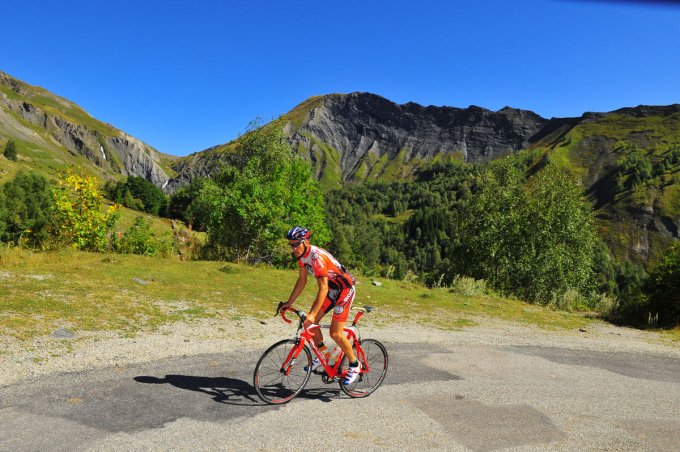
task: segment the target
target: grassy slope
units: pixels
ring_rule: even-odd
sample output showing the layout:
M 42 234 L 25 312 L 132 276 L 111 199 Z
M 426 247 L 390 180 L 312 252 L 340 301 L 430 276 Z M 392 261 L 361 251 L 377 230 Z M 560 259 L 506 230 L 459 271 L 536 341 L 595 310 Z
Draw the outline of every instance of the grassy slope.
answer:
M 592 187 L 590 194 L 592 201 L 597 207 L 601 234 L 617 257 L 642 263 L 638 257 L 629 253 L 629 244 L 647 242 L 647 237 L 640 236 L 640 230 L 632 227 L 631 214 L 638 214 L 644 208 L 653 208 L 656 215 L 677 221 L 680 216 L 680 186 L 677 175 L 680 171 L 680 165 L 676 165 L 654 180 L 649 180 L 634 189 L 630 185 L 630 173 L 621 178 L 626 186 L 622 189 L 616 188 L 616 167 L 635 152 L 649 159 L 653 166 L 659 165 L 669 150 L 680 146 L 680 113 L 666 116 L 632 117 L 615 114 L 609 114 L 602 118 L 580 124 L 566 134 L 560 142 L 550 151 L 554 159 L 583 180 L 586 187 Z M 672 239 L 652 230 L 648 234 L 650 241 L 650 258 L 647 266 L 653 266 Z
M 173 259 L 150 258 L 132 255 L 106 255 L 67 250 L 51 253 L 37 253 L 15 248 L 0 248 L 0 279 L 5 293 L 0 304 L 0 333 L 24 339 L 49 334 L 59 328 L 87 331 L 112 330 L 127 334 L 153 329 L 161 325 L 178 321 L 209 317 L 237 319 L 243 317 L 269 318 L 276 301 L 287 297 L 295 281 L 297 272 L 217 262 L 183 262 Z M 466 297 L 452 294 L 444 289 L 430 289 L 404 282 L 385 280 L 381 287 L 372 286 L 369 278 L 360 278 L 358 304 L 372 304 L 380 310 L 373 318 L 378 325 L 396 321 L 415 322 L 446 329 L 457 328 L 473 325 L 479 316 L 494 316 L 551 329 L 580 327 L 595 320 L 581 314 L 558 312 L 513 300 L 484 296 Z M 314 284 L 309 284 L 300 304 L 306 307 L 314 296 Z
M 105 180 L 122 176 L 98 167 L 82 155 L 75 155 L 51 137 L 50 131 L 30 123 L 14 112 L 6 111 L 5 114 L 10 116 L 21 130 L 15 130 L 10 127 L 4 129 L 0 123 L 0 150 L 10 138 L 17 144 L 19 159 L 16 163 L 0 157 L 0 184 L 9 180 L 19 171 L 33 171 L 50 178 L 56 178 L 59 171 L 64 171 L 67 167 L 78 168 L 80 172 Z M 44 89 L 15 80 L 16 84 L 20 87 L 20 94 L 7 85 L 0 83 L 0 95 L 4 95 L 13 100 L 28 102 L 40 110 L 51 116 L 60 117 L 76 125 L 83 125 L 100 136 L 100 143 L 106 148 L 105 137 L 117 137 L 121 132 L 111 125 L 95 119 L 79 106 L 68 100 L 55 95 Z M 177 157 L 159 153 L 159 164 L 171 177 L 175 174 L 171 167 Z M 108 155 L 114 168 L 122 168 L 122 163 L 115 152 L 108 150 Z M 24 137 L 31 139 L 17 138 Z

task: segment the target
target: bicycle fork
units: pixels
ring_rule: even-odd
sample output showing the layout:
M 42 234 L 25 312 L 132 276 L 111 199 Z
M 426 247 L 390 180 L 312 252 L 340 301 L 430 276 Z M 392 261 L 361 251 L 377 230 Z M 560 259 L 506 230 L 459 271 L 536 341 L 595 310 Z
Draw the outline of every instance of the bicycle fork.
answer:
M 296 359 L 304 346 L 304 343 L 298 339 L 295 346 L 291 349 L 283 363 L 280 369 L 280 373 L 284 374 L 284 375 L 288 377 L 293 368 L 295 364 Z

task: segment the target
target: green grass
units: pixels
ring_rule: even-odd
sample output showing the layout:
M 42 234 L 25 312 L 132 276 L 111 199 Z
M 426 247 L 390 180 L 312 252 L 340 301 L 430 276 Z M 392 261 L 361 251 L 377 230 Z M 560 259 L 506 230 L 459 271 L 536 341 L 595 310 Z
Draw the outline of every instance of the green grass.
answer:
M 75 331 L 115 331 L 125 335 L 133 335 L 140 331 L 154 330 L 162 325 L 202 318 L 232 319 L 237 318 L 270 318 L 277 301 L 287 298 L 297 277 L 296 271 L 218 262 L 183 261 L 130 255 L 85 253 L 74 250 L 39 253 L 17 248 L 2 247 L 0 251 L 0 280 L 4 293 L 0 306 L 0 333 L 23 339 L 50 334 L 58 328 L 68 328 Z M 513 300 L 487 296 L 457 296 L 444 289 L 429 289 L 410 283 L 387 280 L 379 288 L 370 284 L 370 278 L 359 277 L 357 305 L 374 305 L 378 311 L 370 318 L 379 326 L 387 326 L 393 322 L 421 324 L 448 330 L 476 325 L 481 317 L 495 317 L 548 329 L 578 328 L 594 321 L 583 314 L 559 312 Z M 315 295 L 315 284 L 308 284 L 299 306 L 308 306 Z

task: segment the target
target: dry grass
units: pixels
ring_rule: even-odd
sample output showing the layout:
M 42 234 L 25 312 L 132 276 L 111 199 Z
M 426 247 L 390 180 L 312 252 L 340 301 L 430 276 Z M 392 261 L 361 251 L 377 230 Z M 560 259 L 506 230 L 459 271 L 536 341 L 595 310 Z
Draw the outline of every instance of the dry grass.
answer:
M 271 317 L 277 301 L 287 298 L 296 279 L 296 271 L 257 267 L 221 262 L 181 261 L 174 259 L 151 258 L 132 255 L 109 255 L 67 250 L 56 252 L 34 252 L 24 249 L 2 247 L 0 251 L 0 282 L 3 292 L 0 308 L 0 333 L 23 339 L 49 334 L 60 328 L 84 331 L 117 331 L 128 336 L 143 330 L 153 330 L 164 324 L 200 318 L 213 318 L 237 320 L 246 317 L 262 319 Z M 369 278 L 359 277 L 356 305 L 373 305 L 378 309 L 371 318 L 377 325 L 395 322 L 411 322 L 444 329 L 458 329 L 473 325 L 482 317 L 495 317 L 548 329 L 567 329 L 578 328 L 596 320 L 579 313 L 560 312 L 514 300 L 484 295 L 466 296 L 452 293 L 446 289 L 428 289 L 414 284 L 383 279 L 380 287 L 374 286 Z M 315 293 L 315 284 L 311 283 L 297 305 L 307 310 Z

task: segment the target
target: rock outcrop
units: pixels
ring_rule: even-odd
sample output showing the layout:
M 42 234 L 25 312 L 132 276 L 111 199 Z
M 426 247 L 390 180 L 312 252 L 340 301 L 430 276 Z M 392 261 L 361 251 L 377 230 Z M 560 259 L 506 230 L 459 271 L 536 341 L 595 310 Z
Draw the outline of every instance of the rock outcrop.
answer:
M 484 162 L 528 147 L 536 136 L 553 123 L 530 111 L 506 107 L 496 112 L 474 106 L 466 108 L 423 106 L 413 103 L 398 105 L 382 97 L 368 93 L 353 93 L 345 95 L 330 95 L 308 100 L 282 117 L 286 123 L 284 131 L 291 146 L 310 160 L 318 180 L 330 180 L 329 188 L 343 181 L 360 181 L 370 178 L 382 178 L 393 161 L 401 167 L 395 170 L 402 176 L 408 176 L 409 170 L 435 157 L 450 155 L 466 162 Z M 211 175 L 220 159 L 220 145 L 180 160 L 172 167 L 178 174 L 167 186 L 175 188 L 197 177 Z
M 160 165 L 162 154 L 139 140 L 109 125 L 96 120 L 72 102 L 54 95 L 40 88 L 31 86 L 0 72 L 0 84 L 9 89 L 9 95 L 0 90 L 0 131 L 11 137 L 15 137 L 34 144 L 38 148 L 59 153 L 65 150 L 73 156 L 82 156 L 99 169 L 105 177 L 115 177 L 115 174 L 143 177 L 161 188 L 170 178 Z

